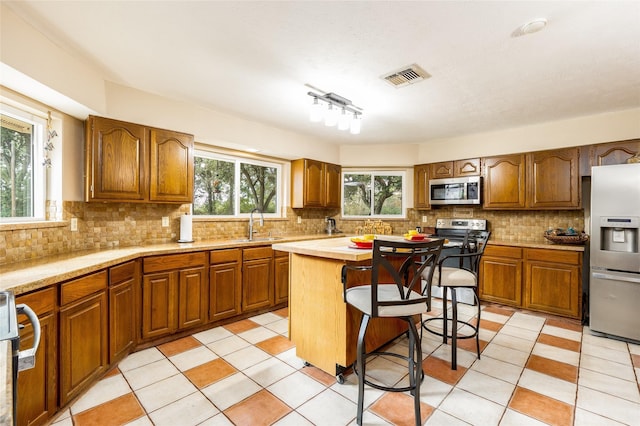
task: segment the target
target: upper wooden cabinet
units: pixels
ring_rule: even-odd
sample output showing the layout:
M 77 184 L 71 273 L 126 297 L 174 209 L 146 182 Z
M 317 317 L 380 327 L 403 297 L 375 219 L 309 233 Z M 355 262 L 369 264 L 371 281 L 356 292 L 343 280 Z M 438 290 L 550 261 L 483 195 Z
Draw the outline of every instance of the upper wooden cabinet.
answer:
M 576 209 L 580 207 L 579 149 L 575 148 L 562 149 L 484 158 L 484 209 Z
M 432 179 L 457 177 L 472 176 L 478 176 L 481 174 L 480 163 L 480 158 L 474 158 L 472 159 L 459 160 L 434 163 L 430 164 L 430 173 L 429 178 Z
M 419 209 L 430 209 L 429 196 L 429 175 L 430 165 L 427 164 L 414 165 L 414 208 Z
M 193 158 L 193 135 L 146 127 L 138 124 L 91 116 L 86 121 L 85 196 L 86 201 L 189 203 L 193 200 L 194 163 Z
M 586 160 L 581 161 L 581 175 L 586 176 L 591 176 L 591 166 L 600 166 L 607 165 L 624 164 L 627 160 L 640 152 L 640 139 L 631 140 L 591 145 L 589 148 L 589 155 L 584 157 Z
M 291 162 L 291 179 L 292 183 L 291 200 L 291 208 L 340 208 L 341 180 L 341 167 L 337 165 L 309 159 L 298 159 Z

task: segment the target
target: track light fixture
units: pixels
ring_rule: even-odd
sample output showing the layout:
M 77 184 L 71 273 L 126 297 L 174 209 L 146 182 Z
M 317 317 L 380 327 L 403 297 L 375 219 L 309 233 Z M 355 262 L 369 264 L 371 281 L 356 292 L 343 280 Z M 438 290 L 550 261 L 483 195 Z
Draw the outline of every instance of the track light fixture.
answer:
M 326 126 L 337 126 L 339 130 L 345 130 L 349 129 L 351 134 L 359 134 L 361 129 L 362 109 L 353 105 L 351 101 L 334 93 L 327 93 L 322 95 L 312 92 L 308 92 L 308 95 L 312 97 L 312 102 L 310 110 L 310 122 L 317 122 L 323 121 Z

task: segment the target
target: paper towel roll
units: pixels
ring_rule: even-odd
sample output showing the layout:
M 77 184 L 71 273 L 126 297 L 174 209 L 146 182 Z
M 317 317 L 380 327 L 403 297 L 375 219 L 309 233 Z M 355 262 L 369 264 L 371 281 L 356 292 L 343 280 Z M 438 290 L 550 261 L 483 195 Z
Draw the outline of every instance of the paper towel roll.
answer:
M 193 242 L 192 235 L 192 216 L 187 214 L 180 217 L 180 238 L 177 242 Z

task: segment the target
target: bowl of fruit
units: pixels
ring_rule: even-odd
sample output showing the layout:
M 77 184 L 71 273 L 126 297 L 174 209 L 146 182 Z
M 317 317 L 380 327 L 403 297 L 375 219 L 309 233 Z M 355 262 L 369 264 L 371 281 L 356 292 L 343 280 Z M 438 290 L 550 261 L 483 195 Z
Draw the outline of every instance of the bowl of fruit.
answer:
M 366 234 L 362 236 L 353 237 L 349 240 L 353 243 L 350 247 L 354 248 L 365 249 L 371 249 L 373 244 L 373 240 L 375 239 L 375 234 Z
M 424 241 L 426 240 L 428 236 L 426 234 L 422 234 L 420 233 L 416 230 L 409 230 L 408 232 L 404 234 L 404 238 L 409 241 Z

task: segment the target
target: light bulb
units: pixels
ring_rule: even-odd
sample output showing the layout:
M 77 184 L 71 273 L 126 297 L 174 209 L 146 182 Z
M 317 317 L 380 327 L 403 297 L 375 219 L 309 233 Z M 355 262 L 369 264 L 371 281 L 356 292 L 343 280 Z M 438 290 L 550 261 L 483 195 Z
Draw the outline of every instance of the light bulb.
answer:
M 354 113 L 354 116 L 350 124 L 350 133 L 353 134 L 360 134 L 361 128 L 361 119 L 359 115 Z
M 320 122 L 322 119 L 322 106 L 317 97 L 313 97 L 313 102 L 310 108 L 310 117 L 309 117 L 311 122 Z
M 338 109 L 331 104 L 329 104 L 328 109 L 326 112 L 325 119 L 325 125 L 329 127 L 335 126 L 337 124 L 338 118 L 338 113 L 339 113 Z
M 345 108 L 342 108 L 338 120 L 338 129 L 341 130 L 346 130 L 350 128 L 351 114 L 352 113 L 347 112 Z

